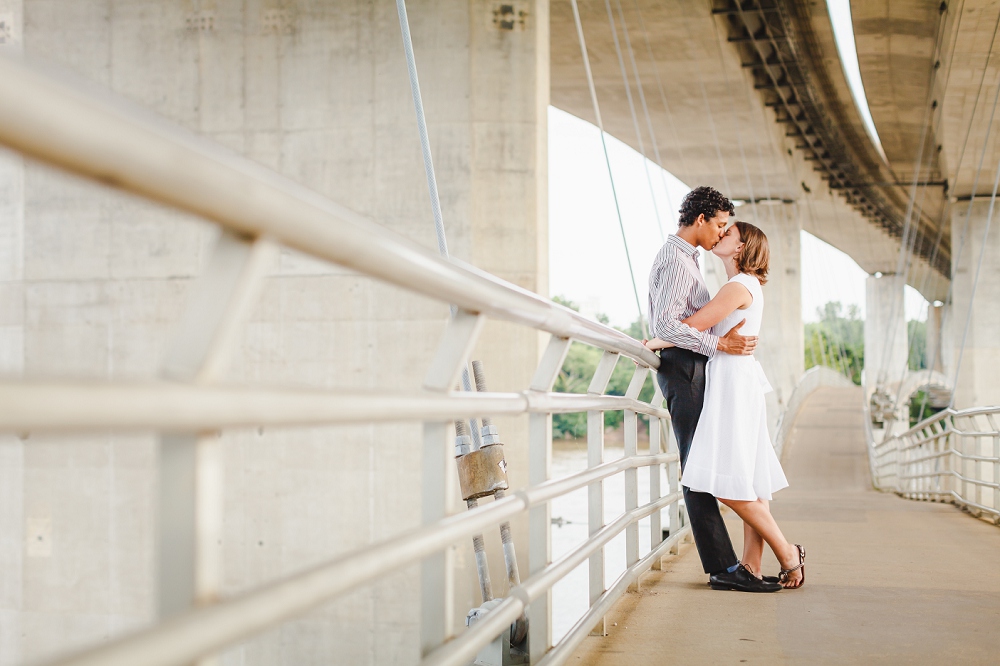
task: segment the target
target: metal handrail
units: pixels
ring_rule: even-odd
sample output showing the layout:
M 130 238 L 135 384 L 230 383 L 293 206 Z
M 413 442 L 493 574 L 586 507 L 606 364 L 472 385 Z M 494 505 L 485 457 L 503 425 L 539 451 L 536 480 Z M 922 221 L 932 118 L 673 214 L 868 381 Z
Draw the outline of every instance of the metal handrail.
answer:
M 393 420 L 424 421 L 426 447 L 447 420 L 485 415 L 531 414 L 532 419 L 557 413 L 586 411 L 602 424 L 604 410 L 626 411 L 626 457 L 561 479 L 548 479 L 545 458 L 545 432 L 532 425 L 530 485 L 486 506 L 431 522 L 409 532 L 226 599 L 192 607 L 164 621 L 94 649 L 54 661 L 58 664 L 187 664 L 319 606 L 396 569 L 400 552 L 418 561 L 526 511 L 532 511 L 531 576 L 502 605 L 503 610 L 427 656 L 449 654 L 447 663 L 459 663 L 502 632 L 531 603 L 532 661 L 561 662 L 632 582 L 684 537 L 677 451 L 659 454 L 670 419 L 658 390 L 650 404 L 636 398 L 648 371 L 659 366 L 659 358 L 631 337 L 460 261 L 442 259 L 426 249 L 284 177 L 117 98 L 0 50 L 0 142 L 28 157 L 215 222 L 230 233 L 219 274 L 229 287 L 227 305 L 240 301 L 215 323 L 216 330 L 199 338 L 194 361 L 174 382 L 0 382 L 0 431 L 75 433 L 99 430 L 198 433 L 259 426 L 293 427 Z M 240 248 L 278 243 L 460 309 L 447 330 L 428 376 L 428 391 L 400 394 L 222 386 L 210 382 L 218 363 L 211 355 L 233 329 L 255 293 L 249 284 L 265 253 Z M 478 333 L 476 322 L 484 315 L 553 334 L 530 389 L 516 393 L 449 393 L 445 391 Z M 558 496 L 593 485 L 614 474 L 626 474 L 626 509 L 617 520 L 593 532 L 587 542 L 558 561 L 537 566 L 537 509 Z M 538 598 L 588 556 L 593 567 L 606 542 L 624 530 L 627 537 L 626 572 L 610 588 L 601 587 L 587 615 L 549 652 L 546 622 L 538 623 L 549 607 Z M 604 349 L 609 373 L 619 353 L 637 362 L 628 396 L 558 394 L 550 391 L 570 338 Z M 650 415 L 650 455 L 637 454 L 636 413 Z M 638 520 L 656 514 L 651 522 L 652 549 L 643 558 L 638 557 Z M 637 507 L 636 469 L 651 467 L 651 500 Z M 671 538 L 662 540 L 658 511 L 670 507 Z M 668 466 L 669 493 L 659 496 L 659 465 Z M 441 496 L 425 487 L 424 503 Z M 603 452 L 603 435 L 589 443 Z
M 926 418 L 904 432 L 876 442 L 866 413 L 867 432 L 873 484 L 877 489 L 892 491 L 905 498 L 951 502 L 981 516 L 988 515 L 1000 526 L 1000 427 L 1000 407 L 975 407 L 962 410 L 948 408 Z
M 31 157 L 91 179 L 204 218 L 237 232 L 267 239 L 436 300 L 620 353 L 650 368 L 657 369 L 660 358 L 631 337 L 458 260 L 446 260 L 364 216 L 334 202 L 292 180 L 164 120 L 135 105 L 0 51 L 0 143 Z
M 529 390 L 515 393 L 475 393 L 391 392 L 290 389 L 270 389 L 157 382 L 141 383 L 24 382 L 0 382 L 0 432 L 77 432 L 101 430 L 184 432 L 246 427 L 271 427 L 314 426 L 382 421 L 447 420 L 480 416 L 627 410 L 668 420 L 668 411 L 625 396 L 554 393 Z

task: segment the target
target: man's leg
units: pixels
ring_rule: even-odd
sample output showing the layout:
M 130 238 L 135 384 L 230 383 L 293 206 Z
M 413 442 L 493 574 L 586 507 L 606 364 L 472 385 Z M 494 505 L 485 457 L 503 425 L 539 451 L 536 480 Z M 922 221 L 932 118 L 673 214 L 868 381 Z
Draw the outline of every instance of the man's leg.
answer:
M 705 358 L 692 352 L 675 348 L 661 352 L 662 363 L 656 378 L 666 400 L 677 442 L 682 470 L 686 463 L 694 433 L 703 407 L 705 386 Z M 709 574 L 723 572 L 739 563 L 715 497 L 706 493 L 691 491 L 685 487 L 683 493 L 695 541 L 705 572 Z

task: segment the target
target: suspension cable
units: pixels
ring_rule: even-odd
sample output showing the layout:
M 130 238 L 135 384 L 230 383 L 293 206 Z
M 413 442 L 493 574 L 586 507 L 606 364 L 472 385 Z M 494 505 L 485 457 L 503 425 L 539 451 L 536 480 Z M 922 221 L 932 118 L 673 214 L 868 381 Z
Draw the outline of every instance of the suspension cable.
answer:
M 964 252 L 966 240 L 970 225 L 972 205 L 974 201 L 990 135 L 992 131 L 993 119 L 999 97 L 995 96 L 979 161 L 976 169 L 968 207 L 966 213 L 958 250 L 953 260 L 953 265 L 958 265 Z M 971 136 L 976 113 L 982 93 L 985 88 L 985 80 L 990 58 L 1000 27 L 1000 14 L 998 14 L 985 62 L 981 79 L 970 117 L 968 128 L 954 173 L 956 180 L 962 165 Z M 955 281 L 951 279 L 944 302 L 944 310 L 941 315 L 940 330 L 944 331 L 948 318 L 952 313 L 954 306 L 952 302 Z M 934 352 L 934 362 L 928 366 L 930 374 L 941 353 L 941 338 Z M 949 61 L 949 72 L 952 65 Z M 954 402 L 952 397 L 949 404 Z M 1000 95 L 1000 87 L 997 94 Z M 953 384 L 952 394 L 955 388 Z M 956 34 L 956 44 L 958 38 Z
M 607 168 L 627 262 L 640 322 L 644 337 L 649 337 L 648 331 L 639 297 L 627 241 L 605 137 L 605 133 L 587 48 L 578 6 L 577 0 L 571 0 L 574 17 L 594 112 L 600 134 L 602 147 Z M 400 3 L 404 0 L 396 0 Z
M 895 276 L 902 276 L 905 286 L 912 261 L 912 256 L 916 247 L 917 231 L 913 216 L 921 174 L 923 173 L 926 144 L 934 110 L 938 105 L 931 105 L 938 69 L 932 66 L 928 75 L 924 115 L 918 149 L 914 159 L 913 177 L 904 220 L 904 226 Z M 883 351 L 876 381 L 876 386 L 885 382 L 890 371 L 889 355 L 896 338 L 896 327 L 891 325 L 902 308 L 905 323 L 905 292 L 897 299 L 893 299 L 889 320 L 890 330 L 883 343 Z M 946 5 L 942 5 L 938 22 L 932 59 L 936 61 L 939 53 L 945 20 Z M 908 363 L 908 359 L 903 368 L 904 378 Z M 925 181 L 924 194 L 927 186 Z
M 644 168 L 661 242 L 665 242 L 665 238 L 662 221 L 657 203 L 651 175 L 649 168 L 649 162 L 641 132 L 631 91 L 631 85 L 627 75 L 611 6 L 609 0 L 604 0 L 608 16 L 620 70 L 635 133 Z M 622 27 L 627 52 L 628 51 L 639 94 L 645 108 L 644 95 L 632 47 L 620 1 L 615 0 Z M 651 135 L 655 149 L 655 136 Z
M 396 0 L 397 10 L 406 60 L 412 97 L 415 111 L 427 183 L 439 252 L 446 259 L 449 255 L 443 218 L 424 111 L 407 14 L 404 0 Z M 469 420 L 474 446 L 477 449 L 481 447 L 481 433 L 475 418 Z M 469 392 L 473 391 L 471 380 L 467 366 L 463 365 L 461 376 L 463 391 Z M 450 307 L 452 319 L 457 315 L 457 307 L 453 303 Z
M 648 58 L 652 67 L 653 73 L 661 103 L 667 116 L 668 125 L 670 129 L 682 168 L 687 173 L 687 168 L 682 145 L 678 136 L 672 112 L 668 102 L 659 72 L 659 67 L 653 53 L 649 36 L 638 0 L 633 0 L 640 28 L 642 32 Z M 676 212 L 674 208 L 664 172 L 662 159 L 660 158 L 657 144 L 654 139 L 654 149 L 657 156 L 657 161 L 661 168 L 660 174 L 664 189 L 667 194 L 668 201 L 671 211 L 671 221 L 676 224 Z
M 748 194 L 753 206 L 754 221 L 757 221 L 756 199 L 745 153 L 742 137 L 741 123 L 735 105 L 731 103 L 730 107 L 733 113 L 741 162 L 747 183 Z M 723 76 L 724 84 L 731 100 L 734 98 L 733 91 L 726 69 L 725 59 L 720 40 L 720 35 L 715 17 L 711 16 L 711 21 L 716 39 L 717 50 L 719 57 L 720 70 Z

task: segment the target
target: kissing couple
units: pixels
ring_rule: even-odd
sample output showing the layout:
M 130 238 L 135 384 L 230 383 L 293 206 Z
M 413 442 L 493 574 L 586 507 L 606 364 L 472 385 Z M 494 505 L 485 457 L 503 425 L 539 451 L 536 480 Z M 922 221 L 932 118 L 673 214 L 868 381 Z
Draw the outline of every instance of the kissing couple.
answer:
M 805 579 L 805 548 L 787 541 L 768 509 L 772 494 L 788 484 L 767 432 L 765 393 L 771 390 L 760 364 L 753 357 L 763 316 L 763 286 L 766 282 L 769 259 L 768 239 L 758 227 L 740 220 L 728 225 L 735 212 L 732 202 L 715 189 L 703 186 L 692 190 L 681 202 L 678 232 L 668 238 L 654 260 L 649 279 L 649 318 L 653 339 L 643 342 L 650 350 L 659 351 L 661 362 L 656 376 L 670 413 L 680 457 L 683 494 L 696 546 L 713 589 L 764 593 L 803 586 Z M 711 300 L 698 264 L 698 247 L 717 255 L 725 264 L 728 281 Z M 738 560 L 716 500 L 728 506 L 744 521 L 744 546 L 742 559 Z M 782 567 L 778 576 L 761 576 L 761 561 L 765 541 Z

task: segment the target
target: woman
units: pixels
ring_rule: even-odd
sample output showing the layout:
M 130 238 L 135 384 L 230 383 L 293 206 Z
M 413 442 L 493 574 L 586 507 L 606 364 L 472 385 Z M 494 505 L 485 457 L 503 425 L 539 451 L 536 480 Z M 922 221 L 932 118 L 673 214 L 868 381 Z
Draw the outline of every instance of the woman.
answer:
M 781 574 L 775 580 L 787 588 L 797 588 L 804 584 L 805 549 L 786 540 L 770 513 L 768 504 L 772 493 L 788 485 L 768 435 L 764 394 L 771 390 L 760 364 L 753 357 L 718 354 L 709 360 L 706 367 L 706 388 L 704 404 L 683 474 L 681 483 L 690 489 L 709 493 L 734 510 L 744 522 L 744 551 L 741 563 L 753 576 L 760 572 L 764 541 L 772 548 L 781 566 Z M 769 259 L 768 240 L 760 229 L 746 222 L 736 221 L 712 251 L 725 265 L 729 280 L 706 306 L 683 322 L 701 331 L 711 328 L 713 334 L 723 335 L 744 319 L 741 335 L 758 335 L 763 313 L 762 285 L 766 283 Z M 655 351 L 671 345 L 658 338 L 644 342 L 648 348 Z

